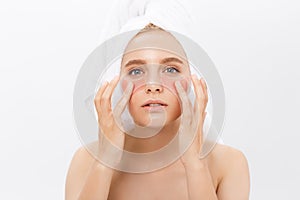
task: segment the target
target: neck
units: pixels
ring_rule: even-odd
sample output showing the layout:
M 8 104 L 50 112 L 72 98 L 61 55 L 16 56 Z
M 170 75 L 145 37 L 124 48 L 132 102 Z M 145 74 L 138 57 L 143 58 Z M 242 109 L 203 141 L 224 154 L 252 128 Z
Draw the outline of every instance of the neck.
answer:
M 131 135 L 125 134 L 125 144 L 124 149 L 131 152 L 138 153 L 145 153 L 158 150 L 167 145 L 176 135 L 178 131 L 180 120 L 179 118 L 173 122 L 166 125 L 153 136 L 149 137 L 143 138 L 143 133 L 150 132 L 152 131 L 150 130 L 145 130 L 145 128 L 141 129 L 139 129 L 143 131 L 135 132 L 134 136 L 135 135 L 139 135 L 141 137 L 134 137 Z

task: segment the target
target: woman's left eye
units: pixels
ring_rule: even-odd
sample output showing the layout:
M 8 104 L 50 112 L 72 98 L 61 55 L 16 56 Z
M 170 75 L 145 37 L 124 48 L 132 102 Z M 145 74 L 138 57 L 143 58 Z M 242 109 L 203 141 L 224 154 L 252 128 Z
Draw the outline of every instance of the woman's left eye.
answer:
M 177 73 L 180 71 L 178 70 L 174 67 L 167 67 L 164 71 L 164 72 L 173 73 Z

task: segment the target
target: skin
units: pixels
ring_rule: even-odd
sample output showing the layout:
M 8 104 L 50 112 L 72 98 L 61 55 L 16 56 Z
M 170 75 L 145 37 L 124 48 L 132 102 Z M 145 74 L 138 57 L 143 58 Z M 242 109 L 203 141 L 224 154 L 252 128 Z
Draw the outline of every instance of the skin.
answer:
M 202 144 L 203 124 L 206 114 L 205 110 L 208 99 L 206 82 L 202 79 L 198 79 L 195 75 L 191 76 L 182 47 L 171 35 L 163 31 L 156 30 L 137 35 L 128 45 L 123 56 L 120 76 L 105 84 L 100 88 L 95 99 L 95 104 L 98 114 L 98 121 L 102 131 L 110 141 L 121 148 L 135 152 L 147 152 L 159 149 L 164 146 L 174 137 L 179 127 L 183 127 L 183 131 L 193 134 L 193 130 L 197 130 L 196 137 L 186 152 L 175 162 L 162 169 L 148 173 L 138 174 L 124 173 L 107 167 L 99 162 L 83 147 L 79 148 L 74 155 L 68 173 L 66 183 L 66 200 L 81 199 L 146 199 L 182 199 L 197 200 L 201 199 L 238 200 L 245 200 L 249 199 L 250 182 L 248 165 L 247 160 L 241 151 L 225 145 L 217 144 L 208 156 L 203 159 L 198 159 Z M 161 64 L 164 58 L 173 56 L 183 61 L 179 72 L 187 81 L 174 81 L 175 93 L 158 84 L 148 84 L 135 91 L 134 84 L 129 83 L 124 86 L 124 94 L 114 110 L 111 109 L 110 100 L 114 89 L 122 76 L 137 66 L 124 67 L 129 61 L 138 58 L 144 60 L 146 64 Z M 155 136 L 143 139 L 128 136 L 121 131 L 115 123 L 128 103 L 130 112 L 136 123 L 146 126 L 149 122 L 150 115 L 140 105 L 146 98 L 158 98 L 169 103 L 165 111 L 167 115 L 164 128 Z M 196 95 L 195 105 L 192 109 L 186 93 L 188 81 L 194 86 Z M 105 144 L 96 143 L 90 144 L 95 146 L 99 156 L 104 156 L 101 152 L 107 151 Z M 152 45 L 171 51 L 162 51 L 151 49 L 142 49 L 135 52 L 136 48 Z M 122 155 L 111 155 L 115 163 L 119 163 Z M 164 63 L 169 66 L 175 66 L 179 63 Z

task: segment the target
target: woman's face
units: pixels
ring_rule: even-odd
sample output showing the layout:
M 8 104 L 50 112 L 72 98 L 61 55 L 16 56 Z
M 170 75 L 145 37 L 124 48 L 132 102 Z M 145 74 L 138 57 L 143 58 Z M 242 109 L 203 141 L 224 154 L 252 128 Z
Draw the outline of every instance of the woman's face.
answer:
M 155 117 L 164 121 L 165 125 L 177 119 L 181 114 L 181 109 L 179 97 L 175 85 L 175 81 L 180 81 L 185 91 L 187 91 L 190 83 L 190 72 L 187 60 L 183 49 L 176 39 L 168 33 L 158 30 L 153 30 L 137 35 L 128 45 L 123 56 L 121 67 L 121 86 L 124 91 L 130 81 L 133 84 L 134 88 L 128 105 L 129 111 L 137 125 L 146 126 L 150 123 L 151 118 Z

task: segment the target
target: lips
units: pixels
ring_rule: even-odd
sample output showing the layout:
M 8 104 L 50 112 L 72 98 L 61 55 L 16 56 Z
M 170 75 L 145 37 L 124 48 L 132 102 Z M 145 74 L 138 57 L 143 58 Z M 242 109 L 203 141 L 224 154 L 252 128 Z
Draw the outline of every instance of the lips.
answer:
M 146 101 L 142 106 L 142 107 L 146 107 L 150 108 L 154 107 L 152 108 L 157 107 L 164 107 L 168 106 L 166 103 L 160 100 L 151 99 L 151 100 Z

